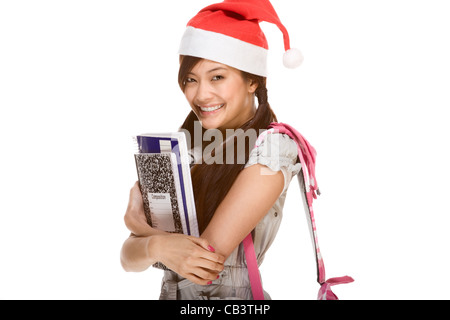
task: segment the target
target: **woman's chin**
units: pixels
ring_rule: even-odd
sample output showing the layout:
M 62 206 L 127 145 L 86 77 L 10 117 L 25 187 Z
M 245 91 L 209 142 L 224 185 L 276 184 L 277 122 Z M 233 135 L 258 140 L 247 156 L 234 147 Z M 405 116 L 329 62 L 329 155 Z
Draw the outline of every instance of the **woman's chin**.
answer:
M 220 123 L 213 121 L 204 120 L 200 120 L 200 122 L 203 128 L 207 130 L 218 129 L 220 127 Z

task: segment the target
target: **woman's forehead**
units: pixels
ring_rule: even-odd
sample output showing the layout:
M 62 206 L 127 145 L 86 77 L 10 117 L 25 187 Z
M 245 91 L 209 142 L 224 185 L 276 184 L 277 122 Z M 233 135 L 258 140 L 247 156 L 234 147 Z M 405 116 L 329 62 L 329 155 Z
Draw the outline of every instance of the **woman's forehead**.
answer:
M 192 71 L 193 73 L 198 72 L 205 73 L 212 72 L 216 71 L 220 69 L 225 70 L 238 70 L 234 68 L 224 64 L 214 61 L 206 59 L 202 59 L 193 67 Z

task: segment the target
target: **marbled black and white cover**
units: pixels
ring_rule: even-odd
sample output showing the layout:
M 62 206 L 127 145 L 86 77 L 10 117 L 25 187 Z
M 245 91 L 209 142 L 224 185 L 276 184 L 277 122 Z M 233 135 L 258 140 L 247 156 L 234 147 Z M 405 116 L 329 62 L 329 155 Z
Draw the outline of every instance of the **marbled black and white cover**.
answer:
M 136 164 L 140 186 L 144 204 L 144 210 L 148 223 L 153 227 L 168 232 L 179 233 L 183 233 L 181 218 L 184 214 L 183 207 L 181 203 L 181 187 L 177 179 L 174 178 L 178 176 L 178 169 L 176 163 L 176 156 L 172 153 L 139 153 L 135 155 Z

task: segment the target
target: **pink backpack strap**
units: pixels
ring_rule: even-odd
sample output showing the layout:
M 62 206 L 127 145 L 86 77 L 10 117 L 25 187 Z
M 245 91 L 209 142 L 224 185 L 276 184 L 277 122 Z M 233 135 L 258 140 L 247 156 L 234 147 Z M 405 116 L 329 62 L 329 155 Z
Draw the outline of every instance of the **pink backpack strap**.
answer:
M 255 300 L 265 300 L 260 276 L 260 275 L 258 266 L 251 233 L 250 232 L 244 240 L 243 239 L 243 244 L 246 258 L 247 266 L 249 273 L 249 278 L 251 286 L 254 301 Z
M 317 299 L 320 300 L 338 300 L 337 296 L 331 291 L 331 286 L 339 284 L 349 283 L 354 281 L 352 277 L 346 276 L 325 280 L 325 269 L 318 242 L 317 233 L 314 216 L 313 207 L 313 201 L 320 193 L 315 175 L 315 167 L 316 151 L 312 146 L 299 132 L 289 125 L 282 123 L 270 123 L 268 132 L 286 134 L 294 140 L 297 144 L 298 150 L 298 154 L 302 168 L 302 174 L 297 175 L 300 185 L 300 189 L 304 191 L 304 194 L 308 208 L 307 213 L 307 218 L 315 251 L 317 270 L 317 280 L 321 287 Z M 260 276 L 257 263 L 251 233 L 244 239 L 244 247 L 252 290 L 254 299 L 264 299 Z

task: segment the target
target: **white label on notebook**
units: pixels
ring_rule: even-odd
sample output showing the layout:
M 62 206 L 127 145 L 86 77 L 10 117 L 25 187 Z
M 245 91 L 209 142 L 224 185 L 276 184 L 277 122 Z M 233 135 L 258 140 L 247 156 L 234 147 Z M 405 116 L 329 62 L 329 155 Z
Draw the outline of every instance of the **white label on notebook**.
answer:
M 170 194 L 168 193 L 148 193 L 148 196 L 150 208 L 152 223 L 154 228 L 162 230 L 169 232 L 174 232 L 175 228 L 172 210 Z

